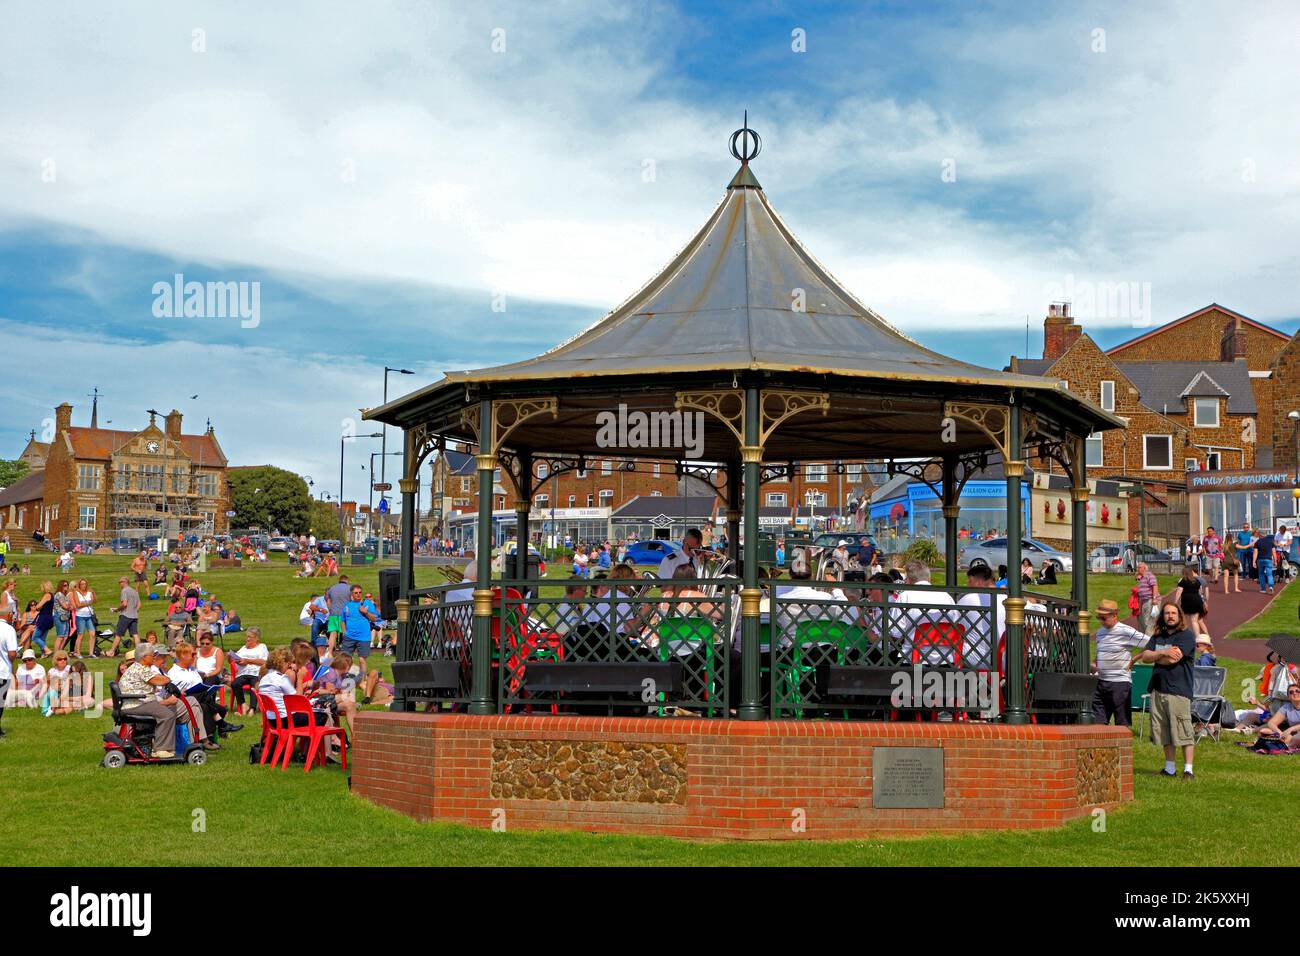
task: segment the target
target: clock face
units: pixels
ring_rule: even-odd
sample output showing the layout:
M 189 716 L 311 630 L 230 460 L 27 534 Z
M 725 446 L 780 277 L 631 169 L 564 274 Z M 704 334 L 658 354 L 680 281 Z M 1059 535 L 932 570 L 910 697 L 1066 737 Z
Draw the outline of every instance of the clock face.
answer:
M 149 453 L 158 453 L 160 446 L 158 442 L 154 440 L 149 440 L 146 445 L 146 448 Z

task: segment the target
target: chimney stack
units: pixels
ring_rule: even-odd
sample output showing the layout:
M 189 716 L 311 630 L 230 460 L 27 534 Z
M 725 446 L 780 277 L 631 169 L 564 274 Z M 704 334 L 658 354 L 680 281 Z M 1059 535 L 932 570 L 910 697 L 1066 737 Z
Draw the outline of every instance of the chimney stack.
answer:
M 1060 358 L 1074 343 L 1082 333 L 1081 327 L 1075 324 L 1071 316 L 1071 304 L 1067 302 L 1056 302 L 1050 304 L 1044 323 L 1044 344 L 1043 359 L 1053 361 Z
M 1226 362 L 1233 361 L 1246 358 L 1247 345 L 1246 332 L 1242 326 L 1240 318 L 1234 316 L 1225 327 L 1221 342 L 1221 350 L 1220 360 Z
M 179 441 L 181 437 L 181 429 L 182 415 L 178 410 L 174 409 L 165 416 L 165 432 L 169 439 Z
M 71 421 L 72 406 L 65 402 L 55 408 L 56 416 L 56 434 L 63 433 L 67 431 L 70 427 Z

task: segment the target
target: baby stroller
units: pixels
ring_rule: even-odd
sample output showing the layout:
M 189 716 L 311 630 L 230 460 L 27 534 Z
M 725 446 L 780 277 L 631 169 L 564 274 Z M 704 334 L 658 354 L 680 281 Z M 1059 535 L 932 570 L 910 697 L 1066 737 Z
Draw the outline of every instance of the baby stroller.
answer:
M 129 764 L 169 764 L 184 763 L 198 766 L 206 763 L 207 755 L 200 741 L 193 736 L 192 729 L 197 726 L 197 717 L 188 697 L 183 694 L 173 685 L 168 685 L 168 690 L 180 700 L 177 706 L 185 706 L 189 719 L 188 726 L 177 724 L 177 745 L 174 757 L 161 759 L 152 756 L 153 731 L 156 723 L 153 717 L 122 709 L 123 700 L 139 699 L 147 700 L 151 695 L 124 695 L 115 680 L 109 684 L 112 701 L 112 716 L 117 729 L 103 735 L 105 754 L 101 761 L 103 767 L 114 769 Z M 190 735 L 186 744 L 182 745 L 182 736 L 185 732 Z

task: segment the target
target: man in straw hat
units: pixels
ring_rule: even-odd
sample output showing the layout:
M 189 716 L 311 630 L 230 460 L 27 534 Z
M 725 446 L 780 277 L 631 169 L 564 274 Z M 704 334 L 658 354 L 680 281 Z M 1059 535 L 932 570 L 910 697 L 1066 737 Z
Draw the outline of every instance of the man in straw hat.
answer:
M 1108 724 L 1113 717 L 1115 725 L 1131 726 L 1132 650 L 1146 646 L 1148 639 L 1144 633 L 1129 625 L 1119 621 L 1119 607 L 1113 599 L 1105 599 L 1100 602 L 1095 612 L 1099 627 L 1095 637 L 1096 658 L 1092 668 L 1099 678 L 1093 704 L 1094 721 L 1099 724 Z

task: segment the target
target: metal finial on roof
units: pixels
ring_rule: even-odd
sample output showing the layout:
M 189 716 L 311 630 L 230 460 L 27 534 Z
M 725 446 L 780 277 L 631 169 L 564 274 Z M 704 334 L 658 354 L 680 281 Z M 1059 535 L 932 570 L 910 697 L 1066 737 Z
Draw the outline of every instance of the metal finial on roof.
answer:
M 743 164 L 747 164 L 758 155 L 761 149 L 761 139 L 756 131 L 748 127 L 746 109 L 742 126 L 732 134 L 729 145 L 729 149 L 732 155 Z

